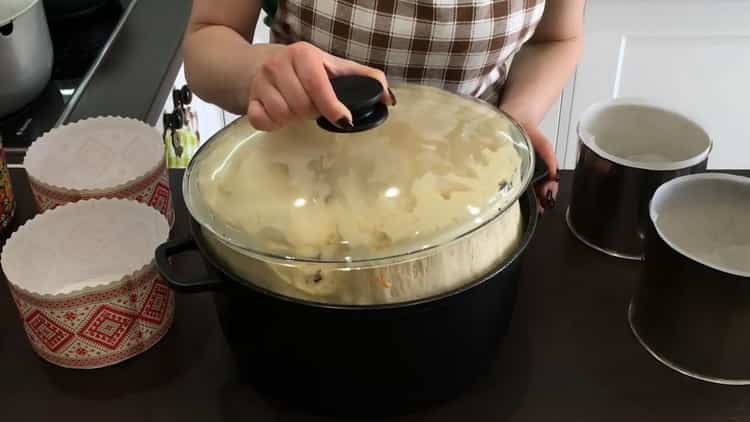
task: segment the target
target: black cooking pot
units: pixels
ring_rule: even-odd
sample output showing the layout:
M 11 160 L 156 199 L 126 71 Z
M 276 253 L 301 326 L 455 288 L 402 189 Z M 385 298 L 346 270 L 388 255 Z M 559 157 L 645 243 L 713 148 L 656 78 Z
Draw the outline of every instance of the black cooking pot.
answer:
M 498 353 L 498 347 L 508 328 L 521 269 L 522 256 L 534 233 L 538 218 L 535 195 L 529 189 L 519 200 L 523 217 L 523 235 L 516 250 L 507 262 L 483 278 L 450 292 L 424 300 L 388 305 L 366 306 L 336 306 L 289 298 L 261 288 L 227 270 L 211 253 L 198 222 L 191 218 L 191 238 L 164 243 L 156 250 L 156 264 L 169 285 L 177 291 L 190 292 L 213 291 L 215 305 L 224 334 L 242 371 L 263 393 L 329 412 L 365 413 L 398 411 L 453 396 L 489 370 Z M 170 264 L 171 257 L 198 250 L 206 265 L 206 274 L 190 279 L 179 275 Z M 543 177 L 545 172 L 539 171 L 536 179 Z
M 339 99 L 352 111 L 353 125 L 348 130 L 322 120 L 269 134 L 255 132 L 246 119 L 237 120 L 198 149 L 186 173 L 182 189 L 192 221 L 190 239 L 165 243 L 156 250 L 156 264 L 174 290 L 192 292 L 212 289 L 222 329 L 243 371 L 263 392 L 332 412 L 386 412 L 450 397 L 488 370 L 510 321 L 523 252 L 529 243 L 537 222 L 536 200 L 530 186 L 547 174 L 541 159 L 532 157 L 529 137 L 518 124 L 492 106 L 429 87 L 410 85 L 391 87 L 400 98 L 398 111 L 389 112 L 381 100 L 383 88 L 378 81 L 357 76 L 336 78 L 331 83 Z M 484 187 L 481 194 L 466 202 L 457 194 L 455 214 L 434 212 L 442 207 L 451 208 L 452 186 L 443 178 L 418 205 L 402 202 L 410 217 L 398 229 L 372 220 L 402 217 L 396 210 L 400 193 L 418 191 L 417 176 L 432 171 L 447 174 L 475 174 Z M 173 271 L 170 257 L 197 250 L 206 262 L 207 274 L 192 280 Z M 243 224 L 223 217 L 240 210 L 239 216 L 264 225 L 262 230 L 249 229 L 260 241 L 247 247 L 232 244 L 240 239 L 233 230 Z M 315 236 L 332 228 L 321 213 L 338 212 L 327 205 L 345 203 L 345 213 L 337 215 L 334 232 L 307 242 L 308 222 L 322 226 Z M 275 251 L 253 255 L 255 245 L 278 245 L 282 243 L 324 245 L 324 249 Z M 519 162 L 501 160 L 469 169 L 470 163 L 488 163 L 493 159 L 490 150 L 516 152 Z M 356 299 L 335 288 L 359 282 Z M 408 236 L 411 247 L 386 249 L 395 243 L 391 235 L 400 240 Z M 424 109 L 442 106 L 434 115 L 420 120 Z M 387 183 L 371 190 L 367 184 L 379 177 Z M 230 202 L 208 204 L 205 200 L 221 195 Z M 279 273 L 291 269 L 299 278 L 278 278 Z M 369 212 L 371 217 L 349 226 L 350 220 Z M 283 186 L 294 186 L 291 198 Z M 227 188 L 225 181 L 242 182 Z M 444 137 L 455 139 L 447 148 Z M 339 273 L 331 276 L 331 262 Z M 253 272 L 259 265 L 269 272 Z M 449 229 L 459 219 L 459 229 Z

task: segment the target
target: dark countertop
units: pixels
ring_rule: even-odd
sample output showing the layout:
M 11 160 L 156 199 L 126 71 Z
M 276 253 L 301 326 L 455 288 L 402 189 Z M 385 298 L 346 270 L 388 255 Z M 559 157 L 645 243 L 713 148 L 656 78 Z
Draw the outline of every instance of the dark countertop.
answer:
M 75 121 L 92 116 L 105 115 L 116 115 L 138 119 L 154 125 L 160 117 L 164 103 L 179 69 L 182 60 L 180 47 L 192 4 L 192 0 L 138 0 L 130 15 L 72 111 L 67 121 Z
M 678 374 L 656 362 L 633 338 L 626 321 L 626 307 L 636 281 L 639 264 L 608 257 L 587 248 L 570 235 L 563 219 L 572 173 L 563 173 L 558 209 L 545 214 L 524 260 L 524 270 L 511 329 L 491 374 L 462 397 L 398 420 L 409 421 L 574 421 L 578 422 L 621 421 L 750 421 L 750 387 L 720 386 L 697 381 Z M 176 322 L 162 342 L 143 355 L 110 368 L 87 371 L 58 368 L 39 359 L 28 345 L 5 282 L 0 283 L 0 398 L 2 420 L 150 421 L 181 420 L 319 421 L 324 420 L 261 398 L 252 388 L 238 381 L 209 295 L 178 295 Z M 10 170 L 18 200 L 16 226 L 34 214 L 24 170 Z M 178 188 L 174 193 L 177 211 L 175 237 L 187 234 L 186 213 Z M 172 173 L 173 186 L 180 186 L 181 172 Z

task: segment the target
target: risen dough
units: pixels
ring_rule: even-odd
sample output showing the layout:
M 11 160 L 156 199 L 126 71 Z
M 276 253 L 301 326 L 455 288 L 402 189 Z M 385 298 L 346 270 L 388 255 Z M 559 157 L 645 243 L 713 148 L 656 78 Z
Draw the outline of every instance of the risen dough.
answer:
M 420 260 L 374 269 L 341 271 L 331 266 L 307 265 L 295 268 L 263 264 L 227 250 L 214 242 L 216 251 L 235 272 L 276 292 L 335 303 L 383 303 L 420 298 L 448 289 L 482 275 L 503 260 L 515 248 L 519 235 L 521 217 L 516 199 L 521 182 L 520 157 L 510 139 L 510 123 L 488 107 L 433 89 L 405 88 L 396 92 L 401 102 L 383 126 L 356 134 L 331 134 L 308 122 L 271 133 L 255 132 L 243 120 L 235 123 L 223 136 L 213 140 L 201 155 L 190 179 L 194 213 L 209 215 L 213 231 L 237 244 L 265 254 L 344 262 L 400 256 L 450 242 L 494 217 L 499 209 L 510 208 L 487 228 Z
M 520 206 L 516 202 L 500 217 L 472 235 L 439 250 L 433 255 L 412 261 L 378 267 L 347 271 L 331 267 L 302 264 L 294 267 L 271 264 L 245 256 L 226 246 L 212 234 L 204 232 L 204 236 L 213 254 L 236 275 L 268 290 L 290 297 L 331 304 L 365 305 L 395 303 L 425 298 L 452 290 L 484 276 L 492 269 L 504 263 L 515 250 L 522 233 Z

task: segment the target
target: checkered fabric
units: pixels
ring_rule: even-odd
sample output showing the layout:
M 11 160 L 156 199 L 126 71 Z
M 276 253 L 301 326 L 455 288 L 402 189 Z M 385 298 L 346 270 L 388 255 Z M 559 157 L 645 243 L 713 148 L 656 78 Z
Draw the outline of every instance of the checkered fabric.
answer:
M 279 0 L 278 9 L 271 26 L 273 42 L 287 43 L 306 41 L 329 53 L 383 70 L 390 80 L 426 84 L 497 103 L 500 90 L 507 76 L 508 65 L 512 57 L 532 35 L 543 14 L 545 0 Z

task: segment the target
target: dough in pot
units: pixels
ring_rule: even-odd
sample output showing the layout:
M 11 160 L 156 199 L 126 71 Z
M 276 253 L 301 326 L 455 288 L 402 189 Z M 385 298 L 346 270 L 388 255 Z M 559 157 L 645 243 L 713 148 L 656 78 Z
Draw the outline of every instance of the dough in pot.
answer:
M 211 216 L 212 230 L 232 243 L 270 256 L 340 262 L 334 265 L 292 262 L 287 266 L 256 260 L 227 247 L 210 233 L 205 233 L 215 251 L 235 273 L 270 290 L 296 297 L 337 304 L 364 304 L 387 303 L 417 299 L 447 291 L 482 276 L 508 258 L 515 249 L 522 232 L 520 208 L 516 200 L 521 182 L 521 158 L 510 138 L 510 122 L 490 108 L 439 90 L 408 87 L 398 91 L 399 107 L 381 127 L 354 134 L 334 134 L 318 128 L 314 122 L 304 122 L 272 133 L 254 132 L 244 120 L 235 122 L 223 138 L 213 139 L 189 178 L 194 213 Z M 415 260 L 408 255 L 434 246 L 430 254 Z M 357 265 L 361 260 L 385 259 L 383 265 Z M 491 223 L 454 243 L 450 242 L 492 219 Z M 498 210 L 506 211 L 495 219 Z
M 372 268 L 345 270 L 311 264 L 302 264 L 292 267 L 269 263 L 246 256 L 228 247 L 208 231 L 203 234 L 213 255 L 234 274 L 270 291 L 291 297 L 320 303 L 347 305 L 367 305 L 396 303 L 426 298 L 453 290 L 484 276 L 490 271 L 508 260 L 516 250 L 523 233 L 522 217 L 519 204 L 515 203 L 504 214 L 475 233 L 427 256 L 416 260 Z

